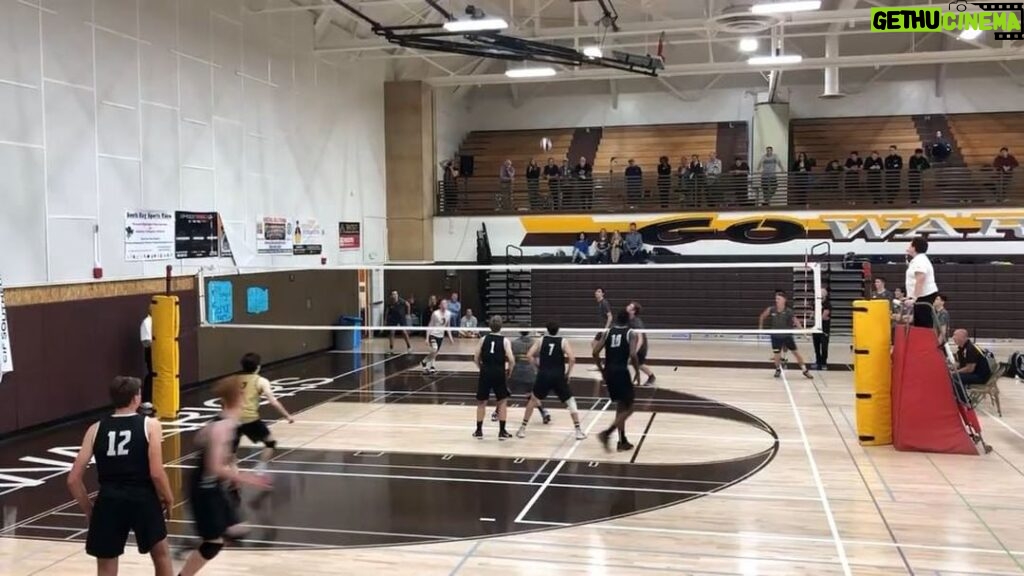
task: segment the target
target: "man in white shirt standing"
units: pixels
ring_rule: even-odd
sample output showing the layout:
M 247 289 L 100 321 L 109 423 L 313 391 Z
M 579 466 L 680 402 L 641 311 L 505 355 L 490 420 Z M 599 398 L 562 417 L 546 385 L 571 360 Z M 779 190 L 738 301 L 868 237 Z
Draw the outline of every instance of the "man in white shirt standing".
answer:
M 934 269 L 927 255 L 928 247 L 928 242 L 925 238 L 919 237 L 912 240 L 906 252 L 910 259 L 905 277 L 907 302 L 914 303 L 914 325 L 921 327 L 934 327 L 932 305 L 939 292 L 935 279 Z
M 140 341 L 143 348 L 146 371 L 141 392 L 141 397 L 142 401 L 140 408 L 143 414 L 152 415 L 154 411 L 152 403 L 154 374 L 152 352 L 152 342 L 153 338 L 152 329 L 152 319 L 151 315 L 147 314 L 140 325 Z
M 438 309 L 434 311 L 429 320 L 427 335 L 427 342 L 430 350 L 426 358 L 421 361 L 421 365 L 427 374 L 433 374 L 437 372 L 435 364 L 435 361 L 443 343 L 446 334 L 450 341 L 454 344 L 454 337 L 451 331 L 444 330 L 451 326 L 451 315 L 448 310 L 448 300 L 442 300 L 439 304 Z

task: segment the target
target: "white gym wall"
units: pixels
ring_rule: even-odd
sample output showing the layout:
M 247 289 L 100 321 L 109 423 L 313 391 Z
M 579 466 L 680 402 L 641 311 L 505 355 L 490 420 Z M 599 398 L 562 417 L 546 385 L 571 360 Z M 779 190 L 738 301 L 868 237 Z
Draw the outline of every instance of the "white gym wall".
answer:
M 125 209 L 218 210 L 225 220 L 233 245 L 253 244 L 257 214 L 318 218 L 326 233 L 324 251 L 332 263 L 360 262 L 363 252 L 337 253 L 337 221 L 380 222 L 384 216 L 383 63 L 366 62 L 337 66 L 313 54 L 313 17 L 303 11 L 253 15 L 240 0 L 0 0 L 0 201 L 0 244 L 5 248 L 0 270 L 7 284 L 90 279 L 93 265 L 93 227 L 99 225 L 101 261 L 106 279 L 162 274 L 165 263 L 195 265 L 202 261 L 135 263 L 123 262 L 123 231 Z M 384 253 L 382 232 L 365 230 L 364 252 Z M 275 264 L 319 266 L 319 256 L 278 258 Z

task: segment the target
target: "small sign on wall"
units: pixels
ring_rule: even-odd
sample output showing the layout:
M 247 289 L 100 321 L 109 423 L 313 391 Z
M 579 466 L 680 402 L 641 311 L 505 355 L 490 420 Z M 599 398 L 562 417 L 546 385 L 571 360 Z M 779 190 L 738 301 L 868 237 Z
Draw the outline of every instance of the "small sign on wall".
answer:
M 303 219 L 301 220 L 296 220 L 293 232 L 293 251 L 294 255 L 318 255 L 322 253 L 323 247 L 324 232 L 322 227 L 316 219 Z
M 124 235 L 125 261 L 130 262 L 170 260 L 175 257 L 175 213 L 169 211 L 155 210 L 126 210 Z
M 220 241 L 219 218 L 217 212 L 189 212 L 177 211 L 175 215 L 174 233 L 175 237 L 175 257 L 180 259 L 218 257 L 220 248 Z
M 249 287 L 246 292 L 247 296 L 247 313 L 253 315 L 263 314 L 269 312 L 269 289 L 264 287 Z
M 233 287 L 231 281 L 217 280 L 210 280 L 207 285 L 207 321 L 211 324 L 226 323 L 233 321 Z
M 293 234 L 294 230 L 292 222 L 283 217 L 262 216 L 257 218 L 256 229 L 256 239 L 257 253 L 265 255 L 291 255 L 293 251 L 294 238 Z
M 353 250 L 360 249 L 361 245 L 361 222 L 339 222 L 339 250 Z

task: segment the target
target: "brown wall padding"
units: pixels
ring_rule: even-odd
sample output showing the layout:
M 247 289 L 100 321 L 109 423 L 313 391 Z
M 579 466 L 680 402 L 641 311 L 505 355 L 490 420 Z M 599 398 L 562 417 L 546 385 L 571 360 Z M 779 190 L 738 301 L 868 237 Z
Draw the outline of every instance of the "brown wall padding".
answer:
M 454 277 L 447 278 L 443 270 L 386 270 L 384 276 L 385 282 L 384 291 L 386 301 L 392 290 L 398 290 L 402 298 L 408 299 L 410 294 L 414 294 L 416 298 L 416 304 L 421 308 L 425 306 L 431 294 L 436 295 L 440 298 L 450 296 L 451 292 L 455 291 L 459 292 L 463 313 L 467 308 L 472 308 L 476 316 L 481 317 L 481 300 L 478 287 L 477 277 L 478 271 L 456 271 Z
M 1017 265 L 967 264 L 934 264 L 937 282 L 940 292 L 948 296 L 947 307 L 950 313 L 951 329 L 965 328 L 975 337 L 984 339 L 999 338 L 1024 338 L 1024 266 Z M 889 289 L 904 287 L 906 264 L 877 264 L 872 267 L 873 276 L 884 278 Z
M 534 326 L 554 320 L 566 327 L 597 327 L 600 321 L 594 296 L 596 287 L 604 287 L 615 314 L 632 299 L 641 302 L 646 326 L 650 328 L 757 328 L 757 317 L 772 301 L 775 289 L 791 291 L 793 271 L 789 268 L 714 269 L 704 268 L 677 269 L 659 268 L 653 265 L 640 270 L 627 271 L 606 269 L 599 266 L 584 266 L 571 270 L 535 270 L 532 277 L 532 317 Z
M 314 325 L 334 325 L 341 315 L 359 315 L 357 271 L 309 270 L 305 271 L 264 273 L 215 278 L 232 281 L 234 323 L 243 324 Z M 248 330 L 234 329 L 204 328 L 199 331 L 198 380 L 207 380 L 237 371 L 240 357 L 247 352 L 258 352 L 265 364 L 331 348 L 333 344 L 333 331 Z M 248 287 L 263 287 L 269 289 L 269 312 L 252 316 L 246 312 L 246 292 Z
M 139 326 L 148 310 L 150 296 L 144 294 L 84 300 L 15 306 L 8 309 L 16 371 L 5 376 L 0 384 L 0 434 L 79 414 L 108 405 L 107 384 L 116 375 L 144 376 L 145 368 L 139 337 Z M 196 351 L 197 299 L 194 291 L 174 292 L 181 300 L 181 376 L 183 382 L 195 382 L 197 375 Z

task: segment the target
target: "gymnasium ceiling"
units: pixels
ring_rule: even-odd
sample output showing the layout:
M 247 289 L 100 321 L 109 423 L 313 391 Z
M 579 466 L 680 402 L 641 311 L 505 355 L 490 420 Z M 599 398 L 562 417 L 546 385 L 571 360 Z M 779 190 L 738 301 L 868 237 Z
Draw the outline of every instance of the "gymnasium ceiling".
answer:
M 882 34 L 870 32 L 870 9 L 874 6 L 915 6 L 947 3 L 922 0 L 824 0 L 820 11 L 787 14 L 762 31 L 743 33 L 731 30 L 729 14 L 747 13 L 754 0 L 611 0 L 619 15 L 617 33 L 595 25 L 602 13 L 596 1 L 538 0 L 437 0 L 443 7 L 460 16 L 468 2 L 509 22 L 509 35 L 580 47 L 601 43 L 605 51 L 613 49 L 643 54 L 656 54 L 660 33 L 665 32 L 665 68 L 657 79 L 604 68 L 561 69 L 557 77 L 538 80 L 512 80 L 503 75 L 508 62 L 394 47 L 375 35 L 367 25 L 329 0 L 250 0 L 249 10 L 274 15 L 300 11 L 314 16 L 317 54 L 334 62 L 387 61 L 394 79 L 422 79 L 437 87 L 459 90 L 463 87 L 518 97 L 517 83 L 524 90 L 544 91 L 545 95 L 666 91 L 689 100 L 712 88 L 766 89 L 770 70 L 750 66 L 737 44 L 743 35 L 759 38 L 758 54 L 768 54 L 773 35 L 785 54 L 801 54 L 803 63 L 787 66 L 781 78 L 781 85 L 822 85 L 825 67 L 834 66 L 841 71 L 841 92 L 857 92 L 876 82 L 944 77 L 1000 77 L 1024 86 L 1024 42 L 994 41 L 991 32 L 969 41 L 959 39 L 956 32 Z M 442 21 L 441 16 L 423 0 L 348 0 L 374 19 L 387 25 Z M 826 42 L 838 42 L 838 54 L 826 57 Z

